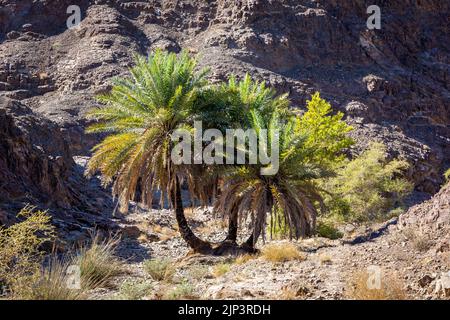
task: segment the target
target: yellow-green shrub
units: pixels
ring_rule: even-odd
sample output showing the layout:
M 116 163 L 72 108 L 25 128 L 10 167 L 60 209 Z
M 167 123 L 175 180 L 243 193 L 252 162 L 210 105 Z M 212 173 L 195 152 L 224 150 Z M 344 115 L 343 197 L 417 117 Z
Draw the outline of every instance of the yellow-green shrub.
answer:
M 12 297 L 21 297 L 29 289 L 30 285 L 39 279 L 42 259 L 44 252 L 40 249 L 44 243 L 54 238 L 54 227 L 50 224 L 51 218 L 46 211 L 40 211 L 31 206 L 27 206 L 18 213 L 18 218 L 23 220 L 7 228 L 0 227 L 0 284 L 4 285 L 10 293 Z
M 405 160 L 396 159 L 389 161 L 386 152 L 386 147 L 380 143 L 372 143 L 367 150 L 362 153 L 359 157 L 347 162 L 338 169 L 335 177 L 323 181 L 323 187 L 329 191 L 333 196 L 326 196 L 326 204 L 329 209 L 329 214 L 337 216 L 349 221 L 362 221 L 383 219 L 386 218 L 391 210 L 396 208 L 402 206 L 402 200 L 412 189 L 413 185 L 402 176 L 403 172 L 410 166 Z

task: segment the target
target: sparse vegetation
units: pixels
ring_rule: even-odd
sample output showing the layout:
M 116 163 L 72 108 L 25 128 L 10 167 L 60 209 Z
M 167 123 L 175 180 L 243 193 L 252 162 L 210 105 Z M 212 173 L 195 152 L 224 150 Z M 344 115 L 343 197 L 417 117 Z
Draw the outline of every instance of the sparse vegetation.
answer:
M 81 283 L 84 288 L 95 288 L 110 285 L 110 280 L 116 276 L 124 272 L 123 267 L 123 263 L 114 255 L 115 249 L 118 243 L 119 239 L 118 237 L 110 237 L 104 240 L 100 239 L 99 235 L 95 235 L 90 244 L 84 245 L 79 249 L 78 253 L 74 259 L 74 263 L 80 267 L 81 277 Z
M 300 252 L 294 244 L 285 242 L 287 243 L 271 244 L 266 245 L 262 249 L 262 256 L 265 260 L 276 263 L 281 262 L 285 262 L 293 260 L 305 260 L 305 256 Z
M 397 278 L 395 274 L 383 274 L 381 278 L 381 284 L 380 288 L 371 288 L 369 285 L 369 274 L 365 271 L 361 271 L 354 274 L 354 275 L 348 282 L 345 294 L 348 299 L 361 300 L 403 300 L 407 298 L 405 291 L 404 291 L 402 282 Z
M 428 236 L 421 233 L 419 232 L 421 231 L 416 230 L 411 227 L 404 229 L 402 232 L 403 237 L 411 243 L 414 249 L 420 252 L 424 252 L 429 250 L 432 246 L 432 242 Z
M 412 242 L 415 249 L 420 252 L 425 252 L 429 250 L 431 248 L 432 244 L 432 243 L 428 236 L 422 235 L 417 237 L 416 237 Z
M 119 289 L 119 298 L 126 300 L 140 300 L 145 297 L 151 294 L 153 288 L 152 284 L 144 280 L 136 279 L 126 279 L 121 285 Z
M 192 266 L 191 266 L 188 271 L 189 274 L 192 279 L 197 281 L 201 280 L 210 276 L 210 272 L 209 267 L 204 265 L 197 264 Z
M 448 182 L 450 181 L 450 168 L 446 170 L 444 174 L 444 177 L 447 183 Z
M 29 294 L 31 284 L 35 283 L 39 280 L 42 260 L 44 253 L 41 248 L 44 243 L 54 239 L 54 229 L 50 222 L 51 218 L 46 211 L 41 211 L 31 206 L 27 206 L 20 211 L 18 217 L 21 221 L 7 228 L 0 227 L 0 284 L 3 284 L 13 298 L 20 298 Z
M 216 277 L 220 277 L 229 272 L 230 270 L 230 264 L 228 263 L 220 263 L 212 267 L 212 275 Z
M 174 262 L 169 259 L 154 259 L 150 260 L 146 260 L 144 263 L 144 269 L 154 280 L 159 281 L 171 281 L 174 275 L 176 270 L 174 266 Z
M 169 300 L 173 300 L 194 299 L 199 299 L 198 295 L 195 290 L 194 286 L 189 282 L 189 281 L 185 280 L 180 284 L 178 285 L 174 288 L 165 293 L 163 297 L 164 299 Z

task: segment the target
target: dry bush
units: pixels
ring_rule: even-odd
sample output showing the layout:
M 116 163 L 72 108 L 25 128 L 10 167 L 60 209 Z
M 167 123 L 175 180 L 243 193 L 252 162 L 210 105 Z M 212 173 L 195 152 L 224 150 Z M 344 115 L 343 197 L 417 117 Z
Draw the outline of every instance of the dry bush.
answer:
M 345 291 L 345 295 L 348 299 L 361 300 L 403 300 L 407 298 L 407 296 L 403 288 L 403 284 L 395 274 L 387 275 L 383 274 L 381 278 L 381 285 L 379 289 L 369 287 L 370 280 L 368 272 L 364 271 L 361 271 L 354 274 L 352 278 L 348 282 Z
M 402 234 L 406 239 L 412 243 L 412 245 L 417 251 L 422 252 L 428 251 L 431 247 L 432 246 L 432 242 L 427 235 L 423 234 L 411 227 L 410 227 L 403 229 Z
M 328 254 L 322 254 L 319 256 L 319 260 L 322 265 L 328 265 L 332 264 L 332 257 Z
M 290 243 L 280 243 L 278 244 L 270 244 L 263 247 L 261 252 L 264 259 L 271 262 L 284 262 L 294 260 L 298 260 L 300 261 L 305 260 L 305 256 L 300 252 L 294 244 Z
M 114 254 L 120 239 L 117 237 L 110 237 L 104 240 L 100 240 L 99 234 L 93 236 L 91 244 L 82 246 L 79 250 L 77 255 L 73 259 L 73 264 L 77 265 L 80 267 L 82 287 L 88 289 L 111 285 L 111 280 L 124 272 L 123 268 L 124 264 Z
M 214 277 L 220 277 L 229 272 L 231 267 L 229 263 L 220 263 L 214 266 L 213 267 L 211 273 Z
M 166 281 L 168 282 L 172 280 L 176 270 L 174 264 L 174 262 L 169 259 L 153 259 L 144 261 L 144 270 L 150 275 L 153 280 L 160 281 Z
M 421 236 L 419 236 L 412 241 L 412 243 L 414 247 L 417 251 L 424 252 L 428 251 L 431 247 L 432 246 L 432 242 L 427 236 L 423 235 Z
M 254 254 L 245 254 L 238 256 L 235 260 L 235 264 L 240 265 L 244 264 L 251 260 L 256 259 L 258 256 Z

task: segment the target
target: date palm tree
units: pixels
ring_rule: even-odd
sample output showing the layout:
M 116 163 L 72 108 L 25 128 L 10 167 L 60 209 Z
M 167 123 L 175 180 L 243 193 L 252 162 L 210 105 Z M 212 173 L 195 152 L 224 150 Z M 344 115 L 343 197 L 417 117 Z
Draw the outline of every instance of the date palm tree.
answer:
M 127 212 L 129 200 L 134 199 L 139 188 L 142 203 L 151 206 L 155 189 L 163 192 L 162 200 L 166 196 L 174 209 L 181 236 L 195 252 L 210 253 L 211 244 L 198 238 L 190 228 L 185 217 L 181 194 L 181 181 L 189 176 L 186 166 L 176 166 L 171 160 L 171 152 L 173 145 L 171 135 L 176 129 L 189 127 L 195 114 L 195 105 L 208 84 L 205 79 L 206 69 L 195 73 L 196 61 L 183 52 L 180 56 L 160 51 L 156 51 L 147 58 L 138 56 L 134 67 L 130 69 L 130 77 L 116 79 L 110 92 L 100 96 L 99 100 L 103 105 L 92 110 L 88 116 L 97 121 L 86 130 L 91 133 L 105 133 L 109 134 L 103 141 L 93 148 L 93 155 L 89 162 L 87 173 L 92 174 L 99 170 L 106 184 L 112 183 L 112 191 L 114 196 L 118 197 L 121 212 Z M 194 181 L 191 175 L 187 180 Z
M 225 136 L 225 129 L 241 129 L 245 130 L 252 127 L 252 111 L 256 110 L 265 122 L 276 109 L 278 116 L 285 117 L 289 114 L 288 108 L 290 103 L 287 94 L 278 95 L 274 89 L 269 87 L 262 81 L 255 81 L 247 74 L 239 81 L 234 75 L 230 77 L 228 81 L 212 87 L 202 95 L 202 103 L 196 104 L 198 118 L 205 126 L 218 129 L 222 131 Z M 236 209 L 223 212 L 228 218 L 228 233 L 225 240 L 232 244 L 236 244 L 238 229 L 238 217 Z M 223 172 L 228 172 L 227 166 L 217 165 L 209 171 L 216 175 L 216 179 L 219 180 Z
M 250 127 L 257 132 L 267 128 L 268 142 L 268 148 L 278 132 L 279 146 L 279 169 L 276 173 L 269 175 L 261 174 L 262 164 L 236 166 L 224 173 L 224 184 L 219 198 L 215 206 L 216 210 L 232 215 L 239 215 L 241 223 L 251 218 L 251 235 L 243 246 L 251 251 L 261 234 L 264 238 L 268 216 L 272 221 L 271 226 L 279 225 L 287 228 L 290 237 L 303 237 L 312 235 L 314 231 L 317 213 L 316 204 L 322 205 L 321 190 L 315 182 L 316 179 L 326 176 L 330 173 L 319 164 L 312 161 L 314 150 L 305 146 L 306 136 L 300 132 L 300 119 L 296 117 L 291 117 L 286 120 L 274 109 L 266 121 L 258 110 L 251 110 L 250 115 Z M 251 150 L 246 149 L 249 155 Z

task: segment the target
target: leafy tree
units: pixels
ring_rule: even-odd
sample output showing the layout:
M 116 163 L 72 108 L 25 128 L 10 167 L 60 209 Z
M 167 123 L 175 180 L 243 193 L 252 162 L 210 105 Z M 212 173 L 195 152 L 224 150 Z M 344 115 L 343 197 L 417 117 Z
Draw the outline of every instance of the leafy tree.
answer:
M 320 97 L 320 93 L 316 92 L 307 103 L 307 111 L 301 117 L 302 124 L 300 128 L 300 132 L 308 136 L 306 146 L 317 149 L 314 155 L 314 160 L 326 164 L 334 164 L 345 158 L 341 151 L 349 147 L 355 142 L 347 135 L 353 128 L 342 121 L 343 113 L 339 112 L 333 115 L 330 103 Z
M 353 221 L 364 221 L 385 218 L 389 210 L 402 205 L 402 200 L 412 189 L 413 185 L 402 176 L 403 172 L 410 166 L 406 161 L 397 159 L 389 161 L 386 152 L 386 147 L 380 143 L 372 143 L 367 150 L 363 152 L 360 156 L 350 161 L 344 162 L 337 171 L 337 175 L 333 178 L 323 181 L 323 187 L 333 194 L 326 197 L 326 203 L 330 210 L 329 214 L 335 216 L 335 218 Z

